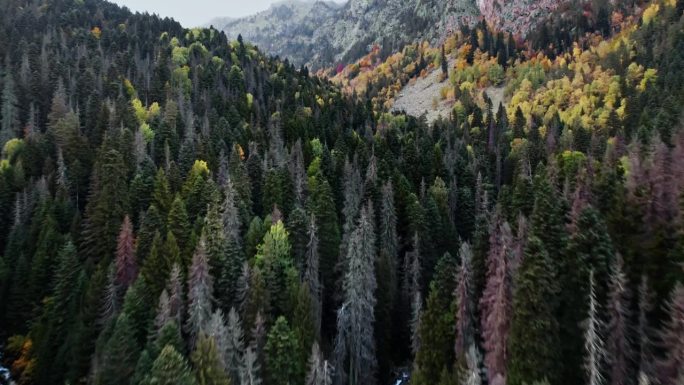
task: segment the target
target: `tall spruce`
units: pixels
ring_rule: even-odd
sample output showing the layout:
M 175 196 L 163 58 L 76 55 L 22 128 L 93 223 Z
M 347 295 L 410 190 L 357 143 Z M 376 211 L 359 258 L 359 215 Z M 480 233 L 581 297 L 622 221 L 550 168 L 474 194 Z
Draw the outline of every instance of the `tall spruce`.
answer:
M 633 345 L 634 341 L 633 336 L 635 330 L 632 323 L 631 303 L 632 299 L 630 288 L 624 268 L 623 258 L 618 254 L 611 270 L 607 308 L 608 322 L 606 326 L 606 359 L 608 366 L 608 382 L 612 385 L 628 385 L 633 384 L 637 373 L 633 370 L 635 359 Z
M 350 236 L 347 259 L 347 269 L 344 277 L 343 290 L 344 299 L 342 305 L 338 311 L 337 328 L 337 335 L 335 339 L 335 351 L 336 383 L 354 385 L 366 384 L 371 385 L 375 383 L 375 371 L 376 365 L 374 331 L 374 324 L 375 290 L 377 286 L 374 273 L 375 249 L 375 234 L 373 224 L 373 213 L 372 204 L 362 207 L 357 227 Z
M 604 326 L 599 313 L 599 304 L 597 299 L 595 277 L 594 272 L 592 269 L 589 276 L 590 284 L 589 282 L 588 313 L 585 322 L 584 339 L 585 355 L 584 364 L 586 384 L 591 385 L 601 385 L 605 383 L 603 370 L 605 355 L 603 330 Z
M 492 385 L 504 385 L 506 381 L 506 371 L 508 355 L 508 348 L 507 343 L 509 338 L 512 309 L 512 279 L 510 266 L 513 255 L 513 237 L 508 223 L 499 221 L 491 235 L 489 251 L 487 258 L 487 279 L 483 295 L 480 301 L 481 328 L 485 355 L 484 359 L 489 381 Z
M 669 300 L 666 305 L 667 317 L 662 329 L 660 339 L 663 344 L 664 357 L 658 363 L 658 370 L 660 383 L 664 385 L 679 385 L 684 377 L 684 284 L 678 283 L 673 289 Z
M 513 308 L 510 336 L 508 342 L 508 349 L 510 353 L 507 380 L 510 385 L 520 385 L 546 379 L 552 382 L 556 377 L 556 370 L 559 357 L 558 352 L 558 325 L 553 313 L 552 297 L 554 293 L 553 276 L 549 256 L 540 239 L 533 235 L 528 238 L 524 256 L 521 264 L 514 279 Z
M 194 254 L 192 264 L 189 269 L 188 274 L 188 317 L 186 325 L 187 331 L 191 335 L 191 340 L 194 343 L 201 332 L 206 331 L 212 313 L 213 287 L 213 278 L 209 270 L 209 263 L 206 251 L 206 242 L 204 238 L 201 238 Z

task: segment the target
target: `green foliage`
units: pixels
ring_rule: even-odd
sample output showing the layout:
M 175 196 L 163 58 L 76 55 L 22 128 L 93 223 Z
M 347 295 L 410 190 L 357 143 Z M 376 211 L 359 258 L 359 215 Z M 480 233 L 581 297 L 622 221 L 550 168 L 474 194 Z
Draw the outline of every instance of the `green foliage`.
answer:
M 162 350 L 159 356 L 154 362 L 150 371 L 145 377 L 140 385 L 195 385 L 196 381 L 185 359 L 171 345 L 166 345 Z
M 279 317 L 269 333 L 265 347 L 264 352 L 266 356 L 266 376 L 269 384 L 280 385 L 289 385 L 302 383 L 304 378 L 304 366 L 303 355 L 299 347 L 296 335 L 290 328 L 287 321 L 284 317 Z
M 532 235 L 527 241 L 525 252 L 514 287 L 513 302 L 513 312 L 509 342 L 510 360 L 508 378 L 509 384 L 520 385 L 536 381 L 546 378 L 555 378 L 560 357 L 558 353 L 558 325 L 553 313 L 554 310 L 552 300 L 554 293 L 552 278 L 551 260 L 541 240 Z
M 231 381 L 225 372 L 222 366 L 216 344 L 215 340 L 211 337 L 201 334 L 198 340 L 195 351 L 192 354 L 192 360 L 196 373 L 196 385 L 230 385 Z

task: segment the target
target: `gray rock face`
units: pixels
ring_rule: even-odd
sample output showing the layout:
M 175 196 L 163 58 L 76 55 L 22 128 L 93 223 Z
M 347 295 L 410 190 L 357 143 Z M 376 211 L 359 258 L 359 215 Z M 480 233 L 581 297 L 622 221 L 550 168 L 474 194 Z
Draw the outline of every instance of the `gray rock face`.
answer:
M 222 29 L 233 39 L 241 33 L 244 39 L 275 55 L 287 58 L 297 65 L 305 64 L 315 68 L 327 67 L 342 63 L 346 64 L 362 57 L 373 44 L 379 44 L 390 53 L 406 44 L 421 40 L 437 43 L 461 24 L 471 25 L 477 21 L 479 13 L 475 0 L 350 0 L 342 6 L 333 2 L 288 0 L 273 5 L 267 10 L 249 17 L 227 21 L 215 20 L 212 24 L 216 27 Z

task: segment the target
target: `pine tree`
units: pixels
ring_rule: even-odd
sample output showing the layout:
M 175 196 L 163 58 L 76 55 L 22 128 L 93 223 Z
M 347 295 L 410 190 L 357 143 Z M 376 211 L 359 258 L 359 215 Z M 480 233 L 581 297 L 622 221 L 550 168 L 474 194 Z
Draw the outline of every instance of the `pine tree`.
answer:
M 171 345 L 167 345 L 162 350 L 159 356 L 154 362 L 150 371 L 145 377 L 140 385 L 195 385 L 196 382 L 186 361 L 181 354 L 176 351 Z
M 260 367 L 258 361 L 257 353 L 255 351 L 252 347 L 247 347 L 245 354 L 245 367 L 243 371 L 240 376 L 240 385 L 261 385 L 261 378 L 259 375 Z
M 238 383 L 242 374 L 245 369 L 244 365 L 245 365 L 244 357 L 245 353 L 244 342 L 244 336 L 241 322 L 239 317 L 234 308 L 231 308 L 228 317 L 227 330 L 227 343 L 225 353 L 227 369 L 228 373 L 231 378 L 233 383 Z
M 339 268 L 345 271 L 346 267 L 344 264 L 348 262 L 345 259 L 347 255 L 347 248 L 349 244 L 349 238 L 354 230 L 358 215 L 361 208 L 363 189 L 360 172 L 360 168 L 355 157 L 353 164 L 347 159 L 344 166 L 344 180 L 343 184 L 344 188 L 343 194 L 344 198 L 344 204 L 342 212 L 344 220 L 342 228 L 342 239 L 340 245 L 341 266 Z
M 323 304 L 322 325 L 334 325 L 334 312 L 333 299 L 335 291 L 335 266 L 338 260 L 340 241 L 340 231 L 338 225 L 338 217 L 331 187 L 323 175 L 322 170 L 313 170 L 314 165 L 321 163 L 314 160 L 309 168 L 309 185 L 311 193 L 309 198 L 310 210 L 315 217 L 318 232 L 320 256 L 320 273 L 323 292 Z M 330 328 L 324 328 L 324 333 L 333 332 Z
M 512 292 L 510 263 L 512 259 L 513 247 L 513 237 L 508 223 L 498 223 L 496 229 L 492 232 L 487 260 L 487 277 L 485 289 L 480 302 L 481 324 L 482 335 L 485 352 L 485 363 L 490 384 L 505 384 L 508 352 L 507 345 L 510 330 Z
M 213 278 L 210 273 L 208 259 L 206 252 L 206 242 L 204 238 L 200 240 L 194 255 L 192 263 L 188 272 L 188 317 L 186 325 L 193 343 L 202 331 L 206 331 L 212 312 L 211 303 L 213 299 L 212 291 L 213 287 Z
M 160 234 L 156 232 L 153 239 L 149 255 L 144 259 L 140 274 L 147 282 L 153 295 L 156 296 L 160 294 L 168 278 L 171 267 L 171 264 L 175 262 L 170 260 L 167 254 Z
M 596 287 L 593 269 L 590 274 L 588 319 L 585 322 L 585 336 L 584 340 L 585 350 L 585 356 L 584 365 L 586 376 L 586 383 L 589 385 L 600 385 L 606 383 L 602 371 L 605 354 L 603 336 L 603 323 L 600 318 L 596 293 L 595 288 Z
M 374 308 L 376 304 L 374 294 L 377 286 L 374 273 L 375 247 L 375 235 L 372 222 L 373 214 L 372 206 L 368 205 L 361 210 L 360 218 L 357 227 L 350 236 L 347 259 L 348 263 L 343 285 L 344 301 L 338 312 L 338 320 L 337 325 L 338 333 L 335 340 L 335 355 L 337 383 L 348 383 L 352 385 L 365 384 L 373 385 L 376 364 L 374 334 Z
M 75 348 L 72 344 L 73 321 L 75 320 L 78 309 L 81 286 L 84 280 L 77 256 L 76 249 L 72 242 L 68 240 L 59 252 L 58 258 L 59 262 L 55 276 L 55 288 L 52 296 L 46 299 L 43 314 L 33 326 L 31 331 L 32 337 L 35 342 L 33 348 L 38 362 L 42 363 L 35 374 L 36 383 L 49 383 L 62 382 L 65 375 L 71 350 Z
M 189 247 L 191 247 L 190 242 L 191 225 L 190 225 L 188 213 L 184 202 L 178 194 L 177 194 L 170 207 L 167 222 L 168 232 L 172 234 L 176 240 L 177 245 L 181 253 L 182 259 L 184 261 L 188 261 L 190 252 Z
M 18 102 L 15 90 L 15 83 L 11 71 L 7 70 L 4 74 L 0 116 L 2 117 L 0 128 L 0 145 L 4 146 L 7 141 L 17 136 L 18 106 Z
M 160 168 L 157 172 L 153 184 L 154 188 L 152 198 L 154 204 L 163 216 L 168 216 L 171 205 L 174 200 L 170 188 L 168 179 L 164 169 Z
M 648 385 L 657 381 L 656 375 L 658 369 L 655 364 L 654 345 L 655 332 L 651 326 L 650 321 L 651 312 L 653 311 L 653 299 L 654 295 L 651 291 L 647 276 L 643 274 L 639 290 L 639 307 L 637 335 L 639 338 L 639 345 L 638 380 L 638 385 Z
M 416 353 L 414 363 L 414 372 L 411 379 L 417 384 L 433 384 L 439 381 L 442 371 L 450 367 L 455 359 L 453 342 L 456 338 L 455 331 L 455 302 L 453 296 L 456 289 L 456 280 L 459 267 L 455 258 L 447 252 L 437 264 L 435 277 L 431 283 L 425 309 L 422 313 L 421 321 L 419 326 L 420 348 Z
M 314 326 L 314 330 L 316 338 L 320 339 L 322 312 L 322 289 L 320 279 L 319 242 L 317 233 L 317 229 L 315 216 L 312 215 L 309 222 L 308 233 L 308 239 L 306 255 L 306 260 L 304 276 L 304 282 L 308 288 L 312 298 L 312 313 Z
M 464 359 L 471 346 L 475 343 L 474 336 L 475 331 L 474 318 L 474 305 L 472 301 L 472 253 L 469 243 L 464 242 L 461 247 L 459 255 L 461 262 L 458 274 L 458 285 L 455 292 L 456 300 L 456 339 L 455 350 L 457 359 Z
M 607 309 L 608 319 L 606 334 L 606 359 L 608 366 L 609 384 L 614 385 L 630 385 L 634 376 L 632 369 L 634 358 L 632 335 L 634 331 L 631 324 L 632 316 L 630 309 L 631 299 L 631 294 L 624 269 L 623 258 L 618 253 L 611 271 Z
M 299 349 L 299 344 L 294 333 L 290 328 L 284 317 L 279 317 L 269 333 L 265 347 L 266 361 L 266 375 L 269 384 L 276 385 L 300 384 L 304 381 L 304 368 L 300 358 L 302 355 Z
M 255 257 L 256 265 L 262 270 L 269 293 L 271 304 L 276 314 L 284 314 L 289 308 L 289 300 L 287 290 L 287 279 L 289 271 L 293 269 L 293 265 L 290 252 L 291 248 L 289 241 L 289 235 L 282 222 L 283 221 L 279 221 L 272 225 L 264 237 L 263 242 L 258 248 L 258 252 Z
M 112 334 L 107 343 L 104 350 L 102 364 L 96 375 L 96 383 L 104 385 L 112 384 L 113 385 L 125 382 L 133 375 L 133 371 L 138 358 L 139 350 L 135 337 L 134 327 L 128 315 L 124 311 L 117 319 Z
M 195 367 L 196 379 L 197 385 L 230 385 L 231 381 L 225 372 L 220 360 L 216 342 L 213 338 L 201 333 L 197 342 L 195 351 L 192 354 L 192 361 Z
M 116 246 L 117 235 L 128 205 L 128 189 L 125 163 L 121 153 L 113 149 L 103 149 L 95 166 L 88 203 L 86 207 L 84 225 L 82 232 L 82 246 L 85 253 L 91 260 L 98 262 L 104 257 L 113 256 Z
M 309 368 L 306 378 L 305 385 L 332 385 L 332 378 L 333 370 L 327 360 L 325 360 L 319 347 L 318 343 L 313 343 L 312 348 L 311 355 L 308 362 Z
M 229 367 L 227 355 L 229 340 L 228 330 L 226 326 L 224 316 L 221 310 L 217 308 L 212 315 L 207 328 L 207 336 L 212 338 L 215 343 L 219 361 L 223 370 L 227 372 Z
M 137 276 L 137 264 L 134 247 L 135 243 L 133 232 L 132 224 L 128 215 L 124 219 L 117 241 L 117 246 L 115 262 L 116 266 L 116 283 L 118 290 L 122 293 L 130 286 Z
M 514 280 L 513 307 L 510 336 L 508 341 L 509 361 L 507 380 L 510 385 L 517 385 L 555 378 L 555 371 L 558 361 L 557 349 L 558 343 L 558 326 L 553 314 L 551 299 L 553 294 L 552 271 L 548 255 L 540 239 L 533 235 L 528 238 L 524 257 Z
M 607 296 L 610 267 L 614 259 L 614 252 L 612 242 L 605 225 L 599 216 L 600 215 L 591 205 L 582 209 L 576 222 L 576 232 L 572 235 L 567 247 L 567 251 L 558 268 L 560 282 L 562 287 L 559 298 L 558 318 L 560 326 L 560 334 L 563 356 L 568 358 L 564 361 L 564 378 L 571 384 L 582 364 L 580 357 L 583 350 L 582 341 L 583 331 L 580 326 L 583 319 L 582 314 L 586 314 L 588 310 L 589 278 L 589 271 L 593 269 L 595 276 L 595 288 L 598 304 L 606 303 Z
M 661 332 L 660 338 L 663 343 L 663 347 L 665 355 L 658 365 L 660 379 L 660 383 L 664 385 L 679 385 L 684 377 L 684 285 L 678 283 L 673 290 L 670 298 L 666 306 L 668 317 Z

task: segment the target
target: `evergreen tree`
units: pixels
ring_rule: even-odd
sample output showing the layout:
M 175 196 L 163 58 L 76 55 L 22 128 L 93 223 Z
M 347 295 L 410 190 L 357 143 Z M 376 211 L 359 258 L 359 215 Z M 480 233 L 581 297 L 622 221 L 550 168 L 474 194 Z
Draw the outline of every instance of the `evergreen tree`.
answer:
M 212 308 L 211 303 L 213 299 L 212 291 L 213 287 L 213 278 L 210 273 L 208 259 L 206 251 L 206 240 L 201 238 L 194 255 L 193 260 L 188 272 L 188 317 L 186 325 L 192 341 L 194 342 L 201 332 L 206 332 L 207 328 L 212 312 Z
M 263 239 L 263 243 L 258 248 L 258 252 L 255 257 L 256 265 L 262 270 L 269 293 L 271 304 L 276 314 L 284 314 L 289 308 L 289 301 L 287 289 L 288 274 L 292 271 L 293 265 L 290 252 L 291 248 L 289 241 L 289 235 L 282 222 L 278 221 L 270 227 L 270 229 Z
M 301 358 L 302 356 L 296 336 L 289 326 L 284 317 L 279 317 L 269 333 L 265 347 L 266 363 L 266 377 L 269 384 L 278 385 L 301 384 L 304 380 L 304 367 Z
M 528 239 L 524 257 L 514 280 L 513 305 L 510 336 L 508 341 L 509 361 L 507 380 L 509 384 L 516 385 L 555 378 L 555 371 L 558 361 L 558 326 L 553 314 L 551 299 L 553 294 L 552 271 L 548 255 L 540 239 L 533 235 Z
M 651 326 L 650 321 L 651 312 L 653 311 L 653 296 L 646 275 L 642 276 L 639 292 L 638 334 L 639 340 L 638 385 L 647 385 L 656 381 L 657 368 L 655 364 L 654 345 L 655 332 Z
M 189 262 L 189 255 L 191 251 L 188 247 L 191 247 L 190 238 L 191 225 L 190 225 L 188 213 L 184 202 L 178 194 L 177 194 L 170 207 L 167 222 L 168 232 L 174 236 L 178 247 L 181 253 L 182 259 L 185 263 Z
M 260 367 L 258 363 L 258 359 L 255 350 L 251 347 L 247 347 L 245 354 L 245 368 L 241 374 L 240 385 L 261 385 L 261 379 L 259 375 Z
M 159 356 L 154 362 L 150 371 L 145 377 L 140 385 L 192 385 L 197 384 L 186 361 L 181 354 L 176 351 L 171 345 L 166 345 L 162 350 Z
M 632 383 L 635 375 L 632 369 L 634 360 L 632 335 L 634 331 L 632 327 L 632 314 L 630 310 L 631 300 L 631 294 L 624 269 L 623 258 L 618 254 L 611 270 L 607 308 L 608 320 L 606 334 L 606 360 L 608 364 L 608 376 L 610 385 L 628 385 Z
M 113 256 L 116 246 L 117 234 L 128 206 L 128 190 L 125 164 L 122 155 L 116 150 L 103 148 L 96 163 L 92 180 L 90 195 L 85 213 L 84 226 L 82 233 L 82 247 L 86 255 L 92 260 L 96 262 L 106 257 Z
M 58 265 L 55 277 L 55 288 L 52 296 L 47 299 L 43 315 L 32 329 L 32 334 L 35 340 L 34 349 L 37 361 L 44 364 L 37 367 L 39 371 L 35 374 L 36 383 L 50 383 L 61 382 L 66 374 L 67 365 L 73 348 L 71 336 L 73 332 L 73 321 L 78 310 L 80 292 L 83 279 L 76 253 L 76 249 L 72 242 L 68 239 L 58 256 Z
M 348 263 L 343 286 L 344 301 L 338 313 L 338 320 L 337 325 L 338 333 L 335 342 L 335 362 L 337 383 L 362 384 L 374 384 L 376 362 L 374 336 L 374 315 L 375 299 L 374 295 L 377 285 L 374 274 L 375 246 L 375 235 L 372 222 L 373 214 L 372 205 L 362 208 L 358 225 L 350 237 L 347 258 Z
M 244 336 L 242 326 L 242 324 L 238 315 L 234 308 L 231 308 L 228 317 L 226 332 L 225 360 L 228 373 L 234 383 L 238 383 L 245 370 L 245 364 L 244 357 L 245 353 L 244 342 Z
M 684 376 L 684 344 L 681 342 L 684 341 L 684 286 L 679 282 L 672 292 L 670 299 L 667 304 L 668 318 L 665 323 L 660 337 L 663 344 L 665 355 L 658 365 L 660 379 L 660 383 L 667 385 L 671 385 L 680 384 Z
M 113 385 L 128 381 L 131 377 L 138 359 L 139 347 L 136 342 L 134 326 L 128 316 L 124 311 L 117 319 L 113 330 L 111 336 L 104 349 L 102 365 L 98 370 L 96 374 L 96 383 L 104 385 L 112 384 Z
M 458 285 L 455 292 L 456 298 L 456 339 L 455 350 L 457 359 L 464 359 L 468 351 L 475 342 L 474 335 L 475 331 L 474 318 L 474 305 L 472 301 L 472 253 L 469 243 L 464 242 L 461 247 L 459 255 L 461 263 L 458 273 Z
M 308 239 L 306 255 L 306 261 L 304 275 L 304 282 L 307 287 L 312 299 L 312 313 L 315 336 L 320 339 L 322 312 L 322 289 L 320 279 L 319 243 L 315 216 L 312 215 L 309 222 L 308 233 Z
M 309 368 L 306 378 L 305 385 L 332 385 L 332 379 L 333 369 L 330 365 L 327 360 L 325 360 L 319 347 L 318 343 L 313 343 L 312 348 L 311 355 L 308 362 Z
M 213 338 L 201 333 L 197 342 L 195 350 L 192 354 L 192 361 L 195 367 L 197 385 L 228 385 L 232 383 L 224 370 L 220 361 L 216 342 Z
M 490 384 L 505 384 L 508 352 L 507 340 L 509 336 L 512 308 L 511 304 L 512 294 L 510 263 L 512 259 L 513 245 L 513 238 L 508 223 L 504 222 L 499 224 L 490 238 L 491 242 L 487 259 L 487 280 L 485 289 L 480 302 L 481 324 L 483 344 L 485 351 L 485 363 Z
M 132 225 L 129 216 L 125 216 L 117 241 L 117 245 L 115 262 L 116 266 L 116 284 L 120 292 L 124 292 L 130 286 L 137 276 L 137 264 L 134 247 L 135 241 Z
M 603 336 L 603 324 L 600 318 L 595 288 L 596 287 L 593 269 L 590 274 L 589 306 L 588 317 L 586 321 L 584 342 L 585 348 L 585 360 L 584 364 L 586 376 L 586 383 L 589 385 L 600 385 L 606 382 L 602 371 L 603 363 L 605 355 Z
M 440 260 L 436 269 L 436 274 L 430 286 L 430 293 L 427 299 L 425 310 L 422 315 L 419 327 L 420 347 L 415 356 L 412 382 L 419 384 L 433 384 L 439 382 L 443 372 L 449 368 L 454 360 L 454 347 L 452 342 L 456 338 L 454 325 L 455 305 L 453 294 L 456 289 L 456 278 L 459 267 L 456 260 L 448 252 Z
M 17 136 L 18 106 L 18 102 L 15 90 L 15 85 L 13 77 L 10 71 L 8 69 L 5 73 L 3 81 L 3 88 L 1 102 L 1 107 L 0 116 L 2 117 L 0 127 L 0 145 L 4 146 L 7 141 Z

